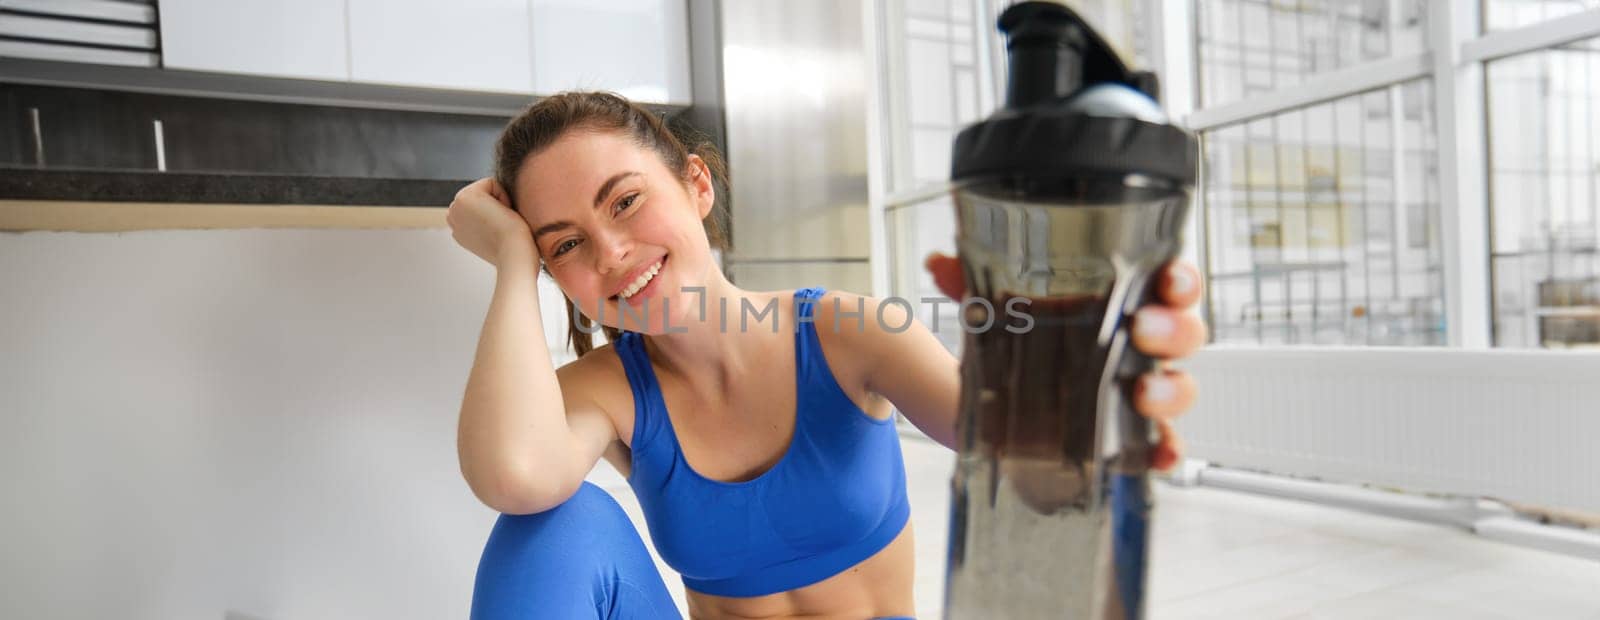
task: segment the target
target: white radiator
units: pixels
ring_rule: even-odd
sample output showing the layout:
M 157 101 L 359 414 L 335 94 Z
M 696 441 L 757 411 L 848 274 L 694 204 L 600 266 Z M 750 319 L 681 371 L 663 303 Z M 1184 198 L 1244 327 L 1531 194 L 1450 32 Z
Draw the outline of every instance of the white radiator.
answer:
M 1586 352 L 1360 348 L 1238 348 L 1216 346 L 1181 363 L 1200 381 L 1200 398 L 1195 408 L 1178 423 L 1190 456 L 1224 466 L 1333 481 L 1364 483 L 1410 491 L 1481 496 L 1544 507 L 1600 514 L 1600 353 Z

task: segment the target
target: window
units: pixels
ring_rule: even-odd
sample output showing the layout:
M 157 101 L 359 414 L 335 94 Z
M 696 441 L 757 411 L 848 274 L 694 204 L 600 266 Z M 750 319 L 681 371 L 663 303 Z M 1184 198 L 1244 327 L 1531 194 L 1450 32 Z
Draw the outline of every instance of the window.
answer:
M 1202 128 L 1204 168 L 1199 188 L 1209 290 L 1207 310 L 1215 341 L 1269 344 L 1377 345 L 1442 345 L 1448 343 L 1440 230 L 1438 151 L 1432 80 L 1424 77 L 1368 86 L 1365 92 L 1329 90 L 1326 96 Z M 1279 96 L 1331 72 L 1362 67 L 1393 57 L 1419 55 L 1426 47 L 1427 17 L 1423 0 L 1326 1 L 1208 0 L 1196 2 L 1200 102 L 1204 109 L 1226 109 L 1262 96 Z
M 1483 0 L 1483 31 L 1490 32 L 1527 26 L 1578 13 L 1589 9 L 1600 8 L 1600 0 Z
M 1295 3 L 1269 0 L 1204 0 L 1197 3 L 1201 104 L 1208 106 L 1231 102 L 1281 89 L 1313 75 L 1424 49 L 1426 26 L 1423 0 L 1303 0 Z
M 1430 81 L 1417 80 L 1204 132 L 1204 192 L 1210 288 L 1210 320 L 1216 341 L 1285 344 L 1445 345 L 1439 225 L 1437 153 Z
M 1486 71 L 1489 146 L 1494 343 L 1505 347 L 1600 347 L 1600 202 L 1600 76 L 1600 38 L 1595 38 L 1489 62 Z M 1579 3 L 1510 3 L 1548 5 Z
M 1190 239 L 1208 279 L 1204 311 L 1217 342 L 1312 345 L 1600 347 L 1600 88 L 1600 0 L 1193 0 L 1183 4 L 1161 0 L 1068 0 L 1139 66 L 1161 69 L 1176 98 L 1167 102 L 1202 138 L 1203 171 L 1195 194 L 1196 235 Z M 883 201 L 890 291 L 906 297 L 937 294 L 920 268 L 929 250 L 953 251 L 954 214 L 939 185 L 947 178 L 952 134 L 997 106 L 1005 68 L 992 21 L 1008 3 L 1001 0 L 877 0 L 904 13 L 888 29 L 889 75 L 899 75 L 884 110 L 890 177 Z M 911 44 L 922 46 L 910 56 L 944 64 L 897 70 Z M 1189 69 L 1196 80 L 1191 91 L 1172 77 Z M 1438 63 L 1445 50 L 1460 64 Z M 1477 23 L 1476 30 L 1435 26 Z M 919 43 L 942 28 L 949 36 Z

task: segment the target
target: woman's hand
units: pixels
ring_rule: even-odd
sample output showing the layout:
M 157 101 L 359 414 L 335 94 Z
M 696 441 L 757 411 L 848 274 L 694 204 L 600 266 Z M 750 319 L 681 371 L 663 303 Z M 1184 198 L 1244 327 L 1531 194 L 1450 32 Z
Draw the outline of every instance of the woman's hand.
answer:
M 1135 387 L 1134 407 L 1159 425 L 1161 442 L 1153 452 L 1151 466 L 1163 470 L 1176 464 L 1182 452 L 1181 442 L 1170 422 L 1193 405 L 1197 391 L 1194 379 L 1186 372 L 1166 368 L 1164 361 L 1189 356 L 1207 340 L 1207 328 L 1197 315 L 1189 310 L 1200 298 L 1200 278 L 1197 269 L 1187 262 L 1175 261 L 1168 264 L 1159 277 L 1157 299 L 1137 312 L 1132 325 L 1132 342 L 1139 351 L 1163 361 L 1159 369 L 1140 378 Z M 965 294 L 962 268 L 958 258 L 936 253 L 928 256 L 925 264 L 939 289 L 948 297 L 958 300 Z
M 508 194 L 493 178 L 483 178 L 468 185 L 457 192 L 447 211 L 446 220 L 451 228 L 453 237 L 460 245 L 496 267 L 507 244 L 522 243 L 532 253 L 534 249 L 530 229 L 520 215 L 511 209 Z

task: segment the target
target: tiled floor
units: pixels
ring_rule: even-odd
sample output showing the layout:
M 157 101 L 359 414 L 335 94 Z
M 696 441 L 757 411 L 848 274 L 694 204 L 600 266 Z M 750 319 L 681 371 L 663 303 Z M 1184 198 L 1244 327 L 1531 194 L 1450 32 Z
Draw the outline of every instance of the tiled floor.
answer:
M 1203 488 L 1176 488 L 1158 482 L 1156 523 L 1153 531 L 1148 618 L 1155 620 L 1223 618 L 1448 618 L 1571 619 L 1600 620 L 1600 563 L 1486 540 L 1464 531 L 1304 503 Z M 916 596 L 920 618 L 940 618 L 948 518 L 948 486 L 954 459 L 948 449 L 908 436 L 903 442 L 918 553 Z M 621 477 L 604 464 L 589 478 L 615 495 L 631 515 L 648 541 L 636 501 Z M 658 558 L 658 564 L 682 607 L 682 585 Z

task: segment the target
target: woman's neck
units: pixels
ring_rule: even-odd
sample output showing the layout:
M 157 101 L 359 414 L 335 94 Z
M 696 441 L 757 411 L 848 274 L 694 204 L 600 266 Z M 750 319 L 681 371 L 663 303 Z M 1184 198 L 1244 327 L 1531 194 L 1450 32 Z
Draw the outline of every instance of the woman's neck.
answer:
M 794 332 L 791 296 L 742 290 L 722 278 L 714 277 L 705 287 L 703 317 L 698 308 L 688 314 L 682 325 L 673 324 L 667 333 L 645 336 L 649 352 L 658 364 L 681 377 L 692 377 L 697 381 L 710 381 L 710 389 L 718 389 L 738 377 L 748 376 L 752 370 L 769 364 L 774 347 L 781 347 Z

